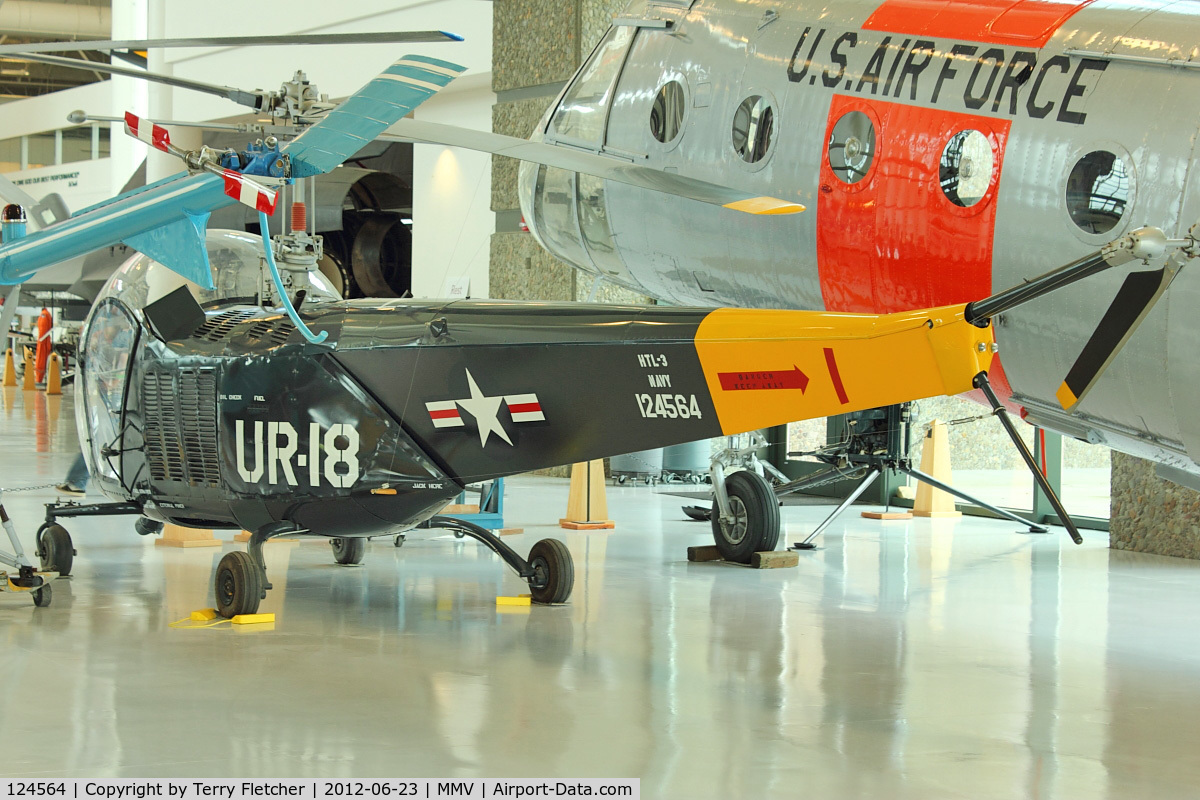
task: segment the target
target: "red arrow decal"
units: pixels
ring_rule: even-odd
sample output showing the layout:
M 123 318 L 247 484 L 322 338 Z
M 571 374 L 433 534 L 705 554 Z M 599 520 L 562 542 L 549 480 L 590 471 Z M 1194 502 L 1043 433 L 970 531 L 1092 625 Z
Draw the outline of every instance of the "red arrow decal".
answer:
M 795 366 L 789 371 L 768 371 L 719 373 L 720 382 L 723 390 L 728 391 L 761 390 L 777 390 L 798 389 L 804 394 L 809 383 L 809 377 Z

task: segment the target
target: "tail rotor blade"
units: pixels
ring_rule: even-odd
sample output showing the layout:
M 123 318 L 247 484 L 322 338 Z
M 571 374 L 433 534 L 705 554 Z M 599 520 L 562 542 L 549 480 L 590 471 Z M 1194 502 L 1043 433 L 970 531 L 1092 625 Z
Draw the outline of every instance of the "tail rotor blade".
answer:
M 130 112 L 125 112 L 125 133 L 163 152 L 172 153 L 172 147 L 169 134 L 165 128 L 141 119 Z
M 1168 266 L 1158 270 L 1133 272 L 1128 275 L 1112 303 L 1058 390 L 1057 397 L 1062 408 L 1068 412 L 1073 411 L 1101 377 L 1168 287 L 1179 269 Z

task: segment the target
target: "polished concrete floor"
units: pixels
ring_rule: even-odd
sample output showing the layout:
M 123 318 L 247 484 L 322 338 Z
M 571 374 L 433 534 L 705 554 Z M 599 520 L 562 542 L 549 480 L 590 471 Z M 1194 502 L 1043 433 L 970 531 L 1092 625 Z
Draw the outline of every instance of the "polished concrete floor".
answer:
M 224 547 L 186 551 L 161 548 L 133 533 L 129 520 L 79 521 L 70 526 L 79 551 L 74 578 L 56 583 L 53 606 L 36 610 L 26 596 L 0 594 L 0 777 L 639 777 L 644 797 L 689 798 L 1143 798 L 1200 796 L 1200 762 L 1194 756 L 1200 719 L 1200 563 L 1109 551 L 1103 533 L 1089 532 L 1079 548 L 1060 535 L 1020 536 L 1011 523 L 975 520 L 878 523 L 847 515 L 795 569 L 767 571 L 685 561 L 686 547 L 708 542 L 705 524 L 683 522 L 679 500 L 644 487 L 608 489 L 614 533 L 568 534 L 553 525 L 566 509 L 566 482 L 521 478 L 507 487 L 508 523 L 527 531 L 508 540 L 521 551 L 543 536 L 562 536 L 576 558 L 577 584 L 570 605 L 499 612 L 494 598 L 524 589 L 484 547 L 437 533 L 413 534 L 402 549 L 377 540 L 361 568 L 335 567 L 325 543 L 272 543 L 266 555 L 276 588 L 264 608 L 279 615 L 273 628 L 184 630 L 168 625 L 211 603 L 210 579 Z M 0 391 L 0 487 L 39 484 L 63 475 L 75 447 L 70 401 Z M 5 495 L 5 503 L 29 546 L 48 492 Z M 802 537 L 827 509 L 792 505 L 783 510 L 788 541 Z

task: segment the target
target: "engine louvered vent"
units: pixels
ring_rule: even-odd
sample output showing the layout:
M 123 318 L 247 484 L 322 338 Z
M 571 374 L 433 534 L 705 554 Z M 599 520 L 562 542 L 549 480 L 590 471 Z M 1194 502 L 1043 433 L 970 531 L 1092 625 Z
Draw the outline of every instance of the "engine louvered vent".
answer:
M 211 368 L 182 369 L 175 373 L 152 371 L 146 373 L 143 384 L 143 407 L 145 414 L 145 450 L 152 480 L 184 482 L 196 487 L 217 488 L 220 482 L 220 471 L 217 447 L 216 396 L 216 374 Z
M 206 340 L 214 343 L 222 341 L 227 338 L 235 327 L 241 322 L 253 316 L 256 313 L 252 310 L 228 311 L 208 317 L 205 322 L 193 334 L 193 338 Z
M 145 412 L 145 451 L 153 481 L 181 481 L 185 480 L 181 448 L 178 433 L 178 424 L 172 378 L 170 373 L 146 372 L 143 383 L 143 408 Z
M 276 347 L 286 344 L 296 327 L 290 322 L 285 320 L 260 320 L 252 325 L 246 332 L 247 339 L 266 340 L 271 346 Z
M 295 325 L 288 321 L 280 321 L 274 327 L 270 335 L 271 342 L 276 346 L 280 346 L 287 343 L 292 334 L 296 329 Z
M 217 451 L 216 386 L 216 375 L 212 369 L 182 369 L 179 375 L 179 420 L 189 482 L 196 486 L 217 487 L 220 482 L 220 469 Z

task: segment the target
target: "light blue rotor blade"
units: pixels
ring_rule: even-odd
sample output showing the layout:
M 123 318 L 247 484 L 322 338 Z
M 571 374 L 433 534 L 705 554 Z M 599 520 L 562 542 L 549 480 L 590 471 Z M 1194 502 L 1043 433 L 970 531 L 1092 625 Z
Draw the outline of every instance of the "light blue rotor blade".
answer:
M 284 151 L 291 159 L 293 177 L 299 178 L 327 172 L 338 166 L 443 88 L 464 71 L 465 67 L 436 59 L 415 55 L 408 55 L 403 57 L 328 114 L 318 123 L 287 145 Z

